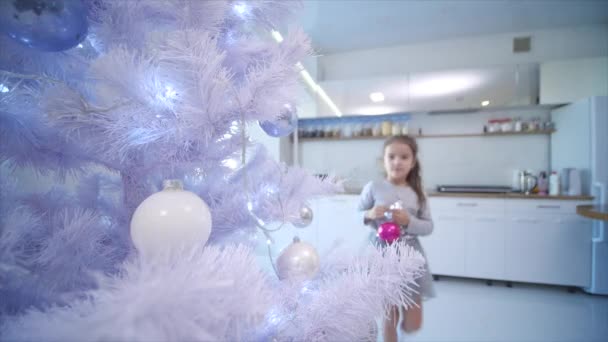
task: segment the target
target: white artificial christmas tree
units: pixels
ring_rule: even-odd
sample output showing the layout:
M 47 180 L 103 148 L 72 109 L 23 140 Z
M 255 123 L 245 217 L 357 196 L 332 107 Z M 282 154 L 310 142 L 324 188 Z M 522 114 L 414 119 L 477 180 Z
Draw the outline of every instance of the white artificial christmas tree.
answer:
M 309 51 L 308 40 L 300 30 L 292 30 L 279 45 L 269 33 L 289 20 L 295 2 L 275 0 L 243 1 L 157 0 L 16 0 L 1 2 L 0 20 L 0 156 L 2 165 L 0 218 L 0 340 L 102 341 L 267 340 L 356 340 L 372 338 L 374 320 L 389 305 L 409 304 L 414 278 L 422 272 L 423 257 L 406 247 L 393 246 L 381 251 L 372 248 L 366 256 L 349 261 L 332 254 L 320 261 L 320 270 L 308 279 L 280 279 L 262 270 L 252 252 L 258 230 L 271 240 L 272 230 L 291 223 L 305 227 L 306 200 L 335 191 L 338 187 L 331 180 L 321 181 L 300 168 L 289 168 L 269 158 L 263 148 L 254 148 L 247 137 L 246 122 L 258 122 L 270 136 L 283 136 L 294 130 L 298 71 L 296 65 Z M 196 233 L 182 235 L 189 243 L 155 253 L 141 253 L 131 239 L 131 222 L 135 209 L 146 199 L 160 191 L 164 180 L 176 179 L 208 207 L 212 222 L 209 240 Z M 35 193 L 26 192 L 22 176 L 29 171 L 66 186 Z M 137 221 L 137 235 L 153 224 L 149 220 Z M 175 235 L 183 221 L 175 220 Z M 195 208 L 186 203 L 179 209 Z

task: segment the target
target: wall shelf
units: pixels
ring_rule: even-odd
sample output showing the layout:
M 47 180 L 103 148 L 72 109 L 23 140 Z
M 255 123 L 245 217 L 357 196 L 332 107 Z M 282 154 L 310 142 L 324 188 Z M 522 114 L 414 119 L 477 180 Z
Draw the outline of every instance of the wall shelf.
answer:
M 548 130 L 546 131 L 516 132 L 481 133 L 453 134 L 443 134 L 413 135 L 411 136 L 417 139 L 434 138 L 448 138 L 471 137 L 481 137 L 512 136 L 545 135 L 549 135 L 555 132 L 555 130 Z M 356 137 L 323 137 L 305 138 L 301 137 L 297 139 L 300 141 L 328 141 L 351 140 L 383 140 L 389 138 L 385 136 L 358 136 Z

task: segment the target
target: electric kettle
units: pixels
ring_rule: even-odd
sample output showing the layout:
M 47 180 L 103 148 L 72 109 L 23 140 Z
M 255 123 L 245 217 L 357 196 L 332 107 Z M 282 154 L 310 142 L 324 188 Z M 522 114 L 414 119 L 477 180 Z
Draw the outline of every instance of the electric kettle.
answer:
M 521 173 L 520 186 L 521 193 L 522 192 L 526 194 L 530 194 L 531 192 L 537 184 L 537 177 L 533 175 L 531 171 L 526 171 Z
M 581 195 L 582 191 L 581 178 L 580 170 L 573 168 L 569 170 L 568 184 L 569 182 L 568 191 L 568 195 L 573 196 L 577 196 Z

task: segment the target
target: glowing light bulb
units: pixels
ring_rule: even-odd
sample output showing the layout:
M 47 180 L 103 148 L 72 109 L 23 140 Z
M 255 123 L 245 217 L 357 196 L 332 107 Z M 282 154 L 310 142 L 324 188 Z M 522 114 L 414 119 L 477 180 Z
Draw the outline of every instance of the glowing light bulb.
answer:
M 281 34 L 281 33 L 275 30 L 272 30 L 271 33 L 272 37 L 279 43 L 281 43 L 284 39 Z
M 374 92 L 370 94 L 370 97 L 371 101 L 375 103 L 382 102 L 385 100 L 383 93 L 379 92 Z
M 236 14 L 240 17 L 243 18 L 247 16 L 250 12 L 250 8 L 249 7 L 246 3 L 242 2 L 238 2 L 233 5 L 233 9 Z
M 177 92 L 170 86 L 165 86 L 165 91 L 164 96 L 167 98 L 173 99 L 176 98 L 177 94 Z
M 239 164 L 239 162 L 235 159 L 226 159 L 221 162 L 223 166 L 225 166 L 233 170 L 237 168 Z

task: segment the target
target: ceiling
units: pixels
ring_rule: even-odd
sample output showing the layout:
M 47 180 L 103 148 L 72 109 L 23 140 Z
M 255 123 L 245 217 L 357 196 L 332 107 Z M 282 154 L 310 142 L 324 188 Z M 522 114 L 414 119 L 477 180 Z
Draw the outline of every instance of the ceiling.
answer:
M 319 54 L 331 54 L 354 50 L 409 44 L 471 36 L 571 26 L 608 24 L 608 0 L 588 0 L 492 0 L 480 1 L 460 0 L 444 1 L 440 0 L 426 1 L 404 0 L 304 0 L 304 8 L 299 22 L 312 39 L 313 46 Z

